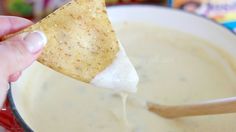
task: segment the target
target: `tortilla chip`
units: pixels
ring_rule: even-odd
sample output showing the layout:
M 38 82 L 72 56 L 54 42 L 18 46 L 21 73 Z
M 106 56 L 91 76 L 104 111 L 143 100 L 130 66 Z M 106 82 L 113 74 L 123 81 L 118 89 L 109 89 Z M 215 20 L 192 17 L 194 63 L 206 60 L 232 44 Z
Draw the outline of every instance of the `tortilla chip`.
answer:
M 107 16 L 105 4 L 104 0 L 73 0 L 51 14 L 39 22 L 32 26 L 24 30 L 23 32 L 28 32 L 32 31 L 37 30 L 43 31 L 46 35 L 48 39 L 48 43 L 45 48 L 38 61 L 57 71 L 79 80 L 86 82 L 90 82 L 94 77 L 112 63 L 115 58 L 118 51 L 119 51 L 119 47 L 117 39 L 110 22 Z

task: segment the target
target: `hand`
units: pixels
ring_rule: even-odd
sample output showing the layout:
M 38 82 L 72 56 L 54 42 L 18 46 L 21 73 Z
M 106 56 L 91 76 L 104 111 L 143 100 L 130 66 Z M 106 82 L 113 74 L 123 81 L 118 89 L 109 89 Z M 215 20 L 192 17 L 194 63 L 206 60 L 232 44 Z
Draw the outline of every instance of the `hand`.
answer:
M 8 39 L 4 41 L 0 41 L 0 109 L 1 108 L 5 100 L 9 86 L 8 87 L 9 82 L 13 82 L 16 81 L 21 74 L 22 69 L 23 70 L 32 64 L 40 54 L 47 41 L 46 37 L 43 33 L 39 31 L 35 31 L 35 32 L 24 33 L 13 37 Z M 0 40 L 4 36 L 9 34 L 14 33 L 32 24 L 33 23 L 28 20 L 22 18 L 16 17 L 14 17 L 0 16 Z

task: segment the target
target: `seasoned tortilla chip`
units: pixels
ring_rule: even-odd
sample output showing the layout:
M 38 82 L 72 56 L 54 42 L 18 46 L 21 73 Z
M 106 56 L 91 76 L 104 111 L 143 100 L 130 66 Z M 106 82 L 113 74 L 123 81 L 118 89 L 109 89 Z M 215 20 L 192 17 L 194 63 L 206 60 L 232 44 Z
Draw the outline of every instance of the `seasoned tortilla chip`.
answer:
M 39 22 L 24 30 L 23 32 L 28 32 L 32 31 L 37 30 L 43 31 L 46 35 L 48 39 L 48 43 L 45 48 L 38 61 L 57 71 L 72 77 L 79 80 L 86 82 L 90 82 L 94 77 L 112 63 L 115 58 L 117 53 L 119 50 L 118 42 L 109 20 L 107 16 L 105 4 L 104 0 L 73 0 L 51 14 Z

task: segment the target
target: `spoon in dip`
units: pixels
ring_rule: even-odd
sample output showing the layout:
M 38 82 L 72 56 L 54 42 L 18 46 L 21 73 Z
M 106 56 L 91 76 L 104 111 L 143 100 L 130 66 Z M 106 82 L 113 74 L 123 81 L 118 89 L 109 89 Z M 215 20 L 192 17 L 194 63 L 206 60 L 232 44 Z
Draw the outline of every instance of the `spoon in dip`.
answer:
M 163 117 L 168 118 L 177 118 L 189 116 L 199 116 L 204 115 L 221 114 L 232 113 L 236 112 L 236 97 L 230 97 L 232 98 L 227 98 L 211 100 L 209 101 L 192 104 L 180 105 L 163 105 L 155 103 L 149 102 L 147 102 L 147 106 L 149 111 L 153 112 Z

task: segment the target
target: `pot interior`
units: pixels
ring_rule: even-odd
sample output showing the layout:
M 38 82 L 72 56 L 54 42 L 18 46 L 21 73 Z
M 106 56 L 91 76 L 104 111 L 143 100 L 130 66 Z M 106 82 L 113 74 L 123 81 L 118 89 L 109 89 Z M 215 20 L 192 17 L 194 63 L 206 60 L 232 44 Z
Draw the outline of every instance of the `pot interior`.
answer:
M 123 113 L 123 105 L 119 94 L 113 91 L 94 87 L 80 82 L 55 72 L 36 62 L 31 67 L 27 69 L 19 80 L 13 84 L 12 93 L 14 102 L 19 113 L 26 123 L 35 131 L 93 131 L 110 132 L 131 131 L 140 132 L 173 131 L 177 132 L 190 131 L 225 131 L 229 132 L 235 130 L 236 114 L 209 116 L 179 119 L 175 120 L 167 120 L 148 111 L 145 107 L 146 100 L 165 104 L 180 104 L 234 96 L 236 95 L 236 76 L 235 72 L 236 66 L 236 36 L 226 29 L 215 23 L 197 16 L 176 10 L 153 6 L 119 6 L 109 8 L 108 11 L 110 18 L 121 42 L 124 46 L 140 77 L 140 81 L 138 93 L 130 95 L 127 102 L 127 112 L 128 124 L 124 124 Z

